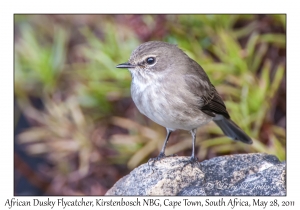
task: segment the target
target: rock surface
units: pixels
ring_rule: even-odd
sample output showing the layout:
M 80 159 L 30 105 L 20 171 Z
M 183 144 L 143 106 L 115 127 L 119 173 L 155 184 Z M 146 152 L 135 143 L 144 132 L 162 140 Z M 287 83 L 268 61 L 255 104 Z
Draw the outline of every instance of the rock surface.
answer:
M 264 154 L 241 154 L 237 155 L 223 156 L 210 159 L 197 164 L 189 164 L 183 167 L 189 157 L 168 157 L 156 162 L 152 165 L 144 164 L 135 169 L 128 175 L 120 179 L 105 195 L 172 195 L 193 196 L 206 195 L 210 196 L 215 195 L 226 196 L 235 195 L 233 196 L 250 195 L 286 195 L 286 167 L 285 163 L 281 163 L 275 156 Z

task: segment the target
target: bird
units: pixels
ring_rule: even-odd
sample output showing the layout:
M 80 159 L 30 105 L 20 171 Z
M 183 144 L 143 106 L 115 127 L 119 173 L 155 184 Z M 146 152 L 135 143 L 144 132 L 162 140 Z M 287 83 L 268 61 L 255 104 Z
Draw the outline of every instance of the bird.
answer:
M 201 66 L 176 45 L 160 41 L 150 41 L 141 44 L 132 52 L 128 62 L 122 63 L 116 66 L 118 68 L 127 68 L 132 76 L 131 87 L 131 96 L 136 106 L 140 112 L 158 124 L 166 128 L 167 133 L 161 150 L 158 156 L 149 160 L 157 161 L 166 157 L 165 150 L 171 133 L 176 130 L 186 130 L 190 132 L 192 137 L 192 153 L 189 162 L 197 162 L 198 160 L 195 154 L 196 131 L 200 127 L 212 121 L 218 125 L 225 135 L 236 141 L 240 141 L 247 144 L 252 144 L 252 140 L 237 124 L 232 121 L 223 101 L 216 89 Z

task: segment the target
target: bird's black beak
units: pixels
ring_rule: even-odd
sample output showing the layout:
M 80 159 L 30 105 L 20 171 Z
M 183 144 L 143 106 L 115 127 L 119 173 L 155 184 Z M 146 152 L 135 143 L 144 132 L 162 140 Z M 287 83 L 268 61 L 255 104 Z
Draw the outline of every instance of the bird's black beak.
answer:
M 133 65 L 129 63 L 123 63 L 118 65 L 117 64 L 116 68 L 135 68 L 135 65 Z

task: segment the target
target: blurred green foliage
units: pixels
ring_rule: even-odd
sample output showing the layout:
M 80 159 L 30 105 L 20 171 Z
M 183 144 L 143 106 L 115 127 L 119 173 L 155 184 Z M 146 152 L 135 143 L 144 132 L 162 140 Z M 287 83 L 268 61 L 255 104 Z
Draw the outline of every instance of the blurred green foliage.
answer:
M 63 188 L 54 188 L 58 185 L 52 184 L 48 193 L 62 194 L 64 188 L 69 189 L 73 181 L 100 180 L 95 190 L 76 189 L 67 193 L 72 194 L 102 194 L 121 176 L 159 152 L 165 136 L 165 129 L 138 113 L 130 98 L 130 86 L 131 78 L 128 71 L 114 68 L 117 64 L 127 61 L 132 51 L 142 42 L 152 40 L 161 40 L 176 44 L 201 65 L 223 98 L 232 119 L 247 133 L 253 138 L 255 144 L 251 146 L 232 141 L 223 135 L 221 130 L 212 123 L 199 129 L 197 138 L 198 156 L 200 160 L 220 155 L 248 152 L 258 152 L 274 154 L 281 160 L 285 160 L 286 137 L 285 126 L 285 53 L 286 47 L 285 24 L 285 15 L 15 15 L 15 96 L 17 104 L 15 118 L 18 123 L 18 113 L 23 113 L 33 126 L 18 135 L 18 141 L 23 144 L 28 152 L 33 155 L 42 155 L 53 164 L 43 172 L 51 177 L 65 177 L 58 181 Z M 190 155 L 191 137 L 187 132 L 174 132 L 165 153 L 169 154 Z M 34 103 L 34 99 L 40 99 L 44 109 L 37 108 Z M 128 168 L 124 170 L 123 164 L 127 164 Z

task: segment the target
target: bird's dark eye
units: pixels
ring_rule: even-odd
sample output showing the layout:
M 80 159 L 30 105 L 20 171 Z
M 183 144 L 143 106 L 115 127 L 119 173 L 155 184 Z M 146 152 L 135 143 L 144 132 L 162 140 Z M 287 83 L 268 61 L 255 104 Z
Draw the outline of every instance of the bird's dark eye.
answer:
M 147 64 L 149 64 L 150 65 L 155 63 L 155 58 L 154 57 L 150 57 L 146 59 Z

